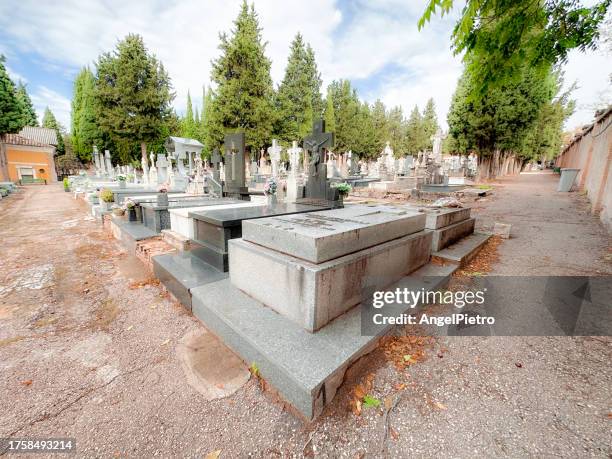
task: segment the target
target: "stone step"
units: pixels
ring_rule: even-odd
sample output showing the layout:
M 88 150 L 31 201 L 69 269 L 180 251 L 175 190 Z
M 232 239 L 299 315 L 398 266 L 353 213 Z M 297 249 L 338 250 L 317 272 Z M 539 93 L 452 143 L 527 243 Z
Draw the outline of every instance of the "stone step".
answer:
M 462 239 L 454 244 L 439 251 L 432 253 L 432 257 L 455 264 L 462 267 L 475 257 L 479 251 L 492 235 L 490 233 L 474 232 L 474 233 Z
M 249 365 L 255 364 L 263 378 L 275 388 L 279 395 L 308 420 L 313 419 L 321 413 L 325 405 L 330 403 L 342 382 L 346 369 L 356 360 L 374 349 L 380 337 L 391 330 L 391 326 L 379 326 L 375 336 L 362 336 L 362 308 L 357 306 L 334 320 L 316 333 L 310 333 L 300 326 L 250 297 L 232 285 L 229 278 L 191 289 L 193 312 L 202 322 Z M 444 285 L 458 266 L 443 266 L 428 264 L 387 289 L 405 288 L 430 290 Z
M 116 239 L 120 240 L 126 249 L 134 254 L 136 247 L 136 242 L 146 239 L 159 236 L 159 235 L 139 222 L 130 222 L 120 217 L 112 215 L 110 221 L 110 226 L 111 232 Z
M 468 219 L 437 229 L 433 230 L 432 247 L 432 252 L 436 252 L 440 251 L 454 243 L 470 235 L 474 232 L 475 222 L 475 218 L 468 218 Z
M 194 246 L 198 247 L 194 242 L 187 237 L 172 230 L 168 229 L 161 230 L 162 239 L 167 243 L 172 246 L 179 251 L 187 251 L 191 250 Z
M 174 254 L 166 254 L 153 257 L 153 273 L 184 307 L 191 311 L 192 307 L 192 302 L 191 289 L 227 278 L 228 274 L 220 271 L 202 261 L 202 260 L 188 251 Z

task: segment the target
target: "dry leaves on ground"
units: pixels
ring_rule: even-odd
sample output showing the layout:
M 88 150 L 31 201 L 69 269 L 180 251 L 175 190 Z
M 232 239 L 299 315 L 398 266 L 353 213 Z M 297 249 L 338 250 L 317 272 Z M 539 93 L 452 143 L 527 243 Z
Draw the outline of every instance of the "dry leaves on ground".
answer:
M 432 346 L 434 338 L 426 336 L 401 336 L 397 337 L 389 337 L 383 342 L 382 347 L 385 356 L 389 362 L 393 363 L 397 370 L 401 371 L 409 366 L 424 360 L 426 356 L 426 349 Z
M 492 270 L 492 265 L 497 262 L 499 258 L 498 249 L 499 244 L 502 242 L 502 237 L 494 235 L 485 243 L 483 247 L 473 260 L 472 260 L 465 266 L 455 272 L 454 277 L 467 277 L 477 275 L 482 275 L 488 273 Z
M 366 376 L 362 382 L 356 385 L 353 389 L 352 394 L 352 398 L 350 402 L 350 407 L 352 412 L 357 416 L 361 414 L 363 402 L 364 398 L 370 393 L 373 387 L 373 381 L 375 376 L 372 372 Z

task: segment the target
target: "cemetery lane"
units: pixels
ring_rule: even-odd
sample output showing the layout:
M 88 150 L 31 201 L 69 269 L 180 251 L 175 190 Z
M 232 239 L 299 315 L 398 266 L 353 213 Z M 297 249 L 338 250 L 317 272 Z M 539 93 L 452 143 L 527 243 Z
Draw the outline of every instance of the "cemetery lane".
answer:
M 74 437 L 80 456 L 203 456 L 219 449 L 222 457 L 243 457 L 250 453 L 258 457 L 305 456 L 337 457 L 532 456 L 608 456 L 610 452 L 610 340 L 605 338 L 509 337 L 442 338 L 405 352 L 424 357 L 400 370 L 378 350 L 353 366 L 332 405 L 312 425 L 303 424 L 253 378 L 225 398 L 211 398 L 196 390 L 183 368 L 184 347 L 195 346 L 194 334 L 206 332 L 203 326 L 169 298 L 149 276 L 140 261 L 129 255 L 87 213 L 86 205 L 55 186 L 32 187 L 0 202 L 0 398 L 3 402 L 0 437 Z M 584 195 L 555 193 L 556 178 L 546 174 L 530 174 L 501 181 L 493 196 L 475 203 L 476 214 L 487 229 L 496 221 L 512 223 L 512 238 L 499 245 L 499 260 L 491 266 L 494 274 L 593 274 L 610 272 L 609 240 L 598 220 L 587 212 Z M 355 416 L 352 406 L 357 382 L 375 401 Z M 211 336 L 198 342 L 211 343 Z

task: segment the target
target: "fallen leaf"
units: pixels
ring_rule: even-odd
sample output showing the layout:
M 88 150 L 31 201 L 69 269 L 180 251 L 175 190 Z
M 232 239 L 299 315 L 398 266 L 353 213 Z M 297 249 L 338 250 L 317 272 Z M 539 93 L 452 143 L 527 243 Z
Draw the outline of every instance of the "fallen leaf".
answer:
M 397 383 L 399 384 L 395 384 L 395 389 L 399 391 L 400 390 L 402 390 L 407 386 L 403 383 Z
M 354 394 L 357 399 L 361 399 L 366 395 L 366 391 L 365 390 L 361 384 L 358 384 L 354 389 Z
M 446 410 L 448 408 L 443 404 L 441 403 L 436 401 L 434 404 L 438 409 L 442 410 Z
M 515 363 L 515 364 L 517 368 L 522 368 L 522 363 L 518 362 Z
M 392 405 L 392 401 L 391 397 L 385 397 L 384 402 L 384 406 L 387 411 L 391 409 Z
M 363 399 L 363 406 L 367 408 L 376 408 L 380 406 L 381 402 L 376 398 L 372 396 L 368 395 L 366 395 Z
M 216 386 L 217 388 L 222 389 L 224 388 L 224 385 L 220 383 L 217 383 Z
M 155 304 L 149 306 L 151 310 L 152 309 L 156 309 L 157 305 L 153 305 Z
M 130 325 L 127 329 L 127 331 L 129 331 L 133 329 L 133 325 Z
M 399 438 L 399 433 L 392 427 L 389 428 L 389 433 L 394 441 L 397 441 Z
M 356 399 L 352 401 L 351 405 L 353 413 L 357 416 L 360 416 L 361 414 L 361 409 L 362 405 L 360 400 Z
M 218 459 L 220 455 L 221 451 L 222 450 L 216 450 L 209 453 L 205 456 L 205 459 Z
M 166 339 L 161 345 L 162 346 L 167 345 L 170 341 L 170 339 Z
M 24 384 L 22 385 L 28 386 L 32 385 L 33 380 L 24 380 L 26 381 L 22 381 L 21 384 Z

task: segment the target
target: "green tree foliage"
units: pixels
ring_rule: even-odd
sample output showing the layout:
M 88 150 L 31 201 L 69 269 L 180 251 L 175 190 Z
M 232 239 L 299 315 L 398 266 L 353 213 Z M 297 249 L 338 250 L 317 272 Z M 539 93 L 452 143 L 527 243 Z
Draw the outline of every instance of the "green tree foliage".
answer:
M 551 72 L 546 78 L 541 78 L 539 71 L 525 66 L 518 81 L 489 89 L 485 97 L 475 99 L 469 96 L 479 81 L 469 73 L 471 68 L 468 64 L 459 82 L 448 115 L 449 133 L 455 138 L 457 151 L 464 153 L 474 150 L 482 156 L 489 156 L 496 151 L 527 154 L 523 148 L 523 141 L 541 115 L 541 111 L 546 104 L 552 100 L 555 92 L 555 82 Z
M 94 74 L 87 66 L 78 73 L 73 86 L 73 96 L 71 104 L 71 133 L 74 153 L 81 161 L 91 161 L 92 157 L 93 146 L 99 141 L 101 136 L 98 127 L 96 117 L 96 96 L 95 91 L 96 83 Z
M 191 96 L 188 90 L 187 99 L 187 103 L 186 112 L 184 117 L 181 121 L 181 136 L 187 138 L 191 138 L 193 139 L 197 137 L 197 126 L 195 120 L 192 103 Z
M 611 0 L 601 0 L 591 7 L 584 7 L 579 0 L 552 0 L 544 2 L 529 0 L 468 0 L 453 31 L 452 44 L 456 54 L 465 53 L 469 72 L 474 78 L 473 91 L 483 95 L 489 84 L 501 85 L 511 81 L 521 74 L 522 67 L 527 65 L 544 77 L 552 65 L 565 62 L 569 51 L 576 48 L 582 51 L 595 48 L 599 34 L 598 26 L 606 16 Z M 419 29 L 440 9 L 442 15 L 450 12 L 454 4 L 454 0 L 431 0 L 419 22 Z
M 335 148 L 339 151 L 358 150 L 354 147 L 360 132 L 359 128 L 361 103 L 354 88 L 352 88 L 349 80 L 339 80 L 331 83 L 328 88 L 328 98 L 331 96 L 333 107 L 335 130 Z M 326 126 L 326 129 L 331 132 L 331 128 Z
M 387 130 L 389 134 L 389 138 L 387 139 L 394 151 L 394 155 L 398 157 L 402 155 L 406 148 L 406 140 L 403 115 L 402 109 L 399 105 L 389 110 L 387 116 Z
M 58 143 L 56 147 L 58 154 L 65 154 L 64 135 L 64 129 L 61 125 L 56 119 L 54 115 L 48 107 L 46 107 L 44 113 L 42 120 L 42 127 L 52 129 L 56 131 L 57 139 Z
M 205 157 L 210 157 L 214 148 L 219 147 L 223 141 L 224 129 L 218 112 L 216 109 L 216 104 L 214 104 L 213 93 L 210 88 L 206 93 L 205 91 L 202 121 L 203 119 L 204 139 L 204 148 L 203 150 Z
M 36 113 L 29 95 L 28 94 L 26 87 L 21 81 L 19 83 L 16 90 L 16 97 L 19 104 L 22 118 L 21 122 L 23 126 L 38 126 L 38 122 Z
M 386 107 L 381 100 L 376 100 L 371 109 L 371 114 L 374 131 L 375 142 L 371 149 L 375 152 L 379 152 L 382 151 L 387 141 L 390 141 L 390 134 L 387 119 Z
M 214 61 L 211 75 L 216 87 L 213 99 L 215 118 L 214 123 L 220 123 L 225 131 L 244 130 L 247 148 L 253 152 L 266 145 L 271 137 L 274 118 L 273 101 L 273 87 L 270 72 L 270 61 L 265 54 L 265 45 L 262 41 L 261 32 L 254 6 L 249 7 L 244 0 L 240 12 L 234 23 L 234 28 L 230 37 L 221 33 L 220 44 L 221 55 Z M 209 134 L 211 140 L 218 144 L 220 140 Z
M 324 113 L 324 118 L 327 132 L 336 132 L 336 127 L 335 118 L 336 118 L 334 106 L 334 101 L 333 94 L 330 88 L 328 88 L 326 100 L 326 107 Z
M 21 108 L 15 92 L 15 87 L 7 72 L 4 64 L 5 60 L 4 56 L 0 54 L 0 134 L 18 132 L 24 126 Z
M 135 148 L 140 143 L 141 155 L 147 155 L 147 143 L 158 142 L 163 133 L 168 131 L 168 125 L 172 112 L 170 105 L 174 98 L 169 77 L 162 64 L 154 56 L 149 54 L 141 37 L 131 34 L 119 42 L 115 50 L 100 56 L 97 63 L 96 93 L 96 116 L 102 134 L 113 140 L 123 163 L 128 163 L 135 155 Z
M 438 131 L 439 127 L 436 114 L 435 107 L 435 103 L 431 97 L 426 104 L 423 112 L 422 123 L 423 139 L 424 145 L 422 145 L 422 149 L 430 149 L 433 147 L 431 137 Z
M 415 154 L 426 149 L 428 144 L 425 134 L 423 119 L 417 105 L 416 104 L 405 124 L 406 128 L 406 142 L 405 146 L 407 153 L 415 155 Z
M 276 96 L 276 108 L 277 112 L 275 133 L 282 140 L 286 142 L 303 138 L 312 130 L 314 112 L 313 105 L 313 90 L 312 75 L 308 74 L 307 50 L 302 37 L 298 32 L 292 43 L 284 77 L 278 89 Z M 317 90 L 320 99 L 320 92 Z

